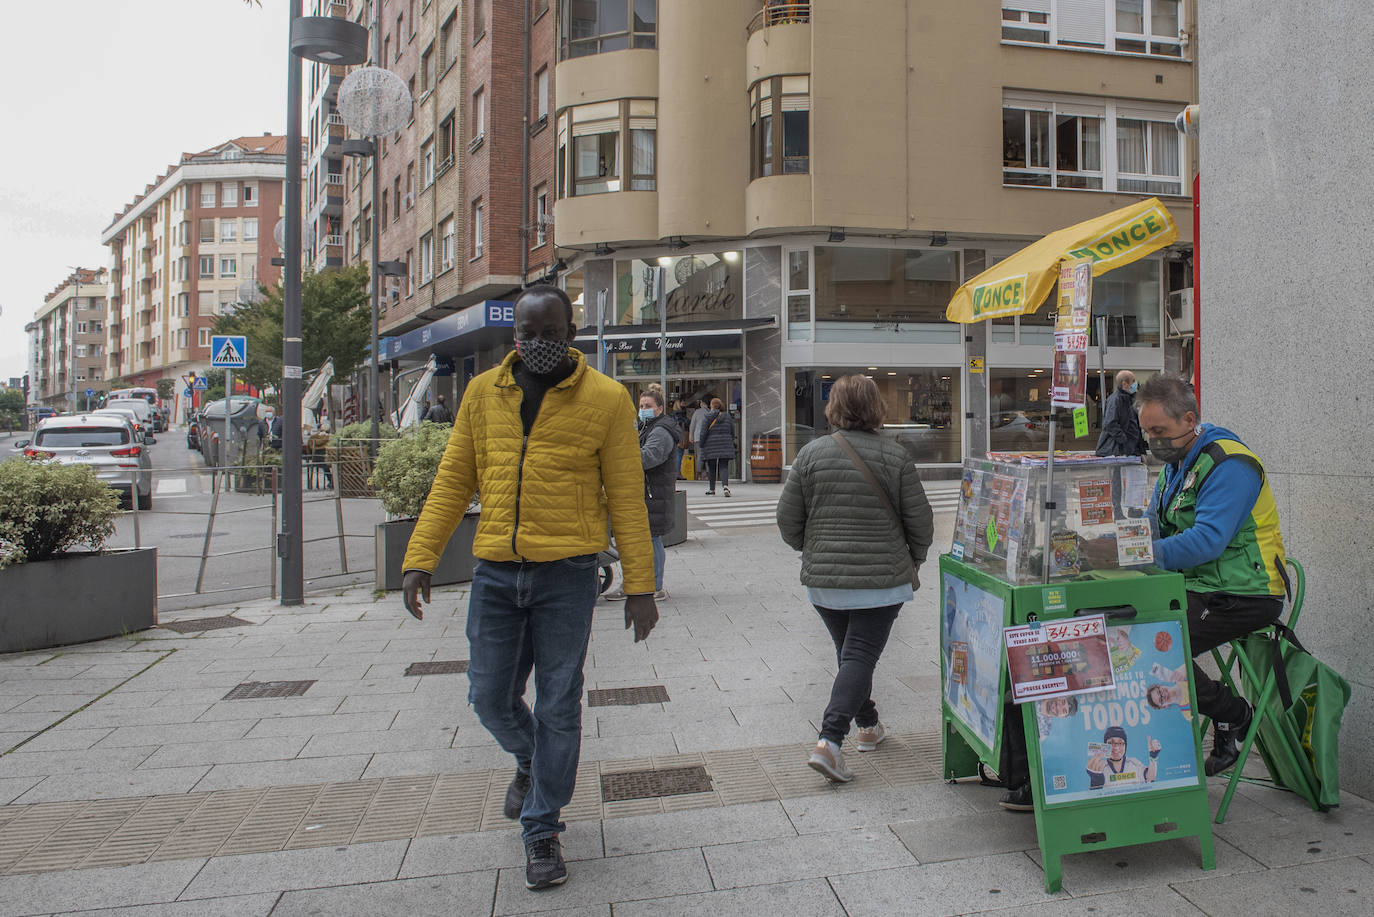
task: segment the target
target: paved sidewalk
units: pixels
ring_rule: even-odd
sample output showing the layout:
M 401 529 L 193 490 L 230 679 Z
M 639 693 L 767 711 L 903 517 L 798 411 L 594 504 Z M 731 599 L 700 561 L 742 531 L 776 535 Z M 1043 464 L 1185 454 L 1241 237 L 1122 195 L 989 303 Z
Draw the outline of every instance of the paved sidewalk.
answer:
M 995 788 L 939 782 L 937 625 L 933 590 L 924 590 L 899 619 L 875 681 L 874 696 L 894 737 L 872 754 L 849 753 L 859 779 L 837 789 L 804 765 L 834 672 L 833 649 L 797 581 L 797 559 L 767 524 L 716 528 L 695 523 L 688 542 L 670 550 L 662 621 L 646 644 L 632 644 L 619 605 L 600 605 L 586 671 L 597 705 L 585 708 L 583 760 L 565 842 L 572 877 L 565 887 L 537 894 L 525 891 L 519 832 L 498 813 L 511 765 L 465 705 L 465 588 L 439 590 L 424 623 L 409 619 L 395 594 L 380 598 L 361 588 L 313 596 L 300 609 L 255 602 L 167 614 L 162 629 L 62 650 L 0 657 L 0 915 L 79 913 L 132 915 L 466 914 L 668 915 L 1088 914 L 1368 914 L 1374 890 L 1374 804 L 1350 795 L 1333 814 L 1313 814 L 1288 794 L 1245 786 L 1216 835 L 1218 870 L 1202 873 L 1195 842 L 1183 840 L 1066 858 L 1063 893 L 1044 894 L 1032 818 L 1000 811 Z M 183 634 L 167 628 L 230 615 L 242 623 Z M 777 485 L 740 485 L 732 499 L 776 500 Z M 689 512 L 718 504 L 689 483 Z M 937 516 L 937 547 L 947 544 L 953 516 Z M 674 795 L 647 795 L 655 781 L 673 781 Z

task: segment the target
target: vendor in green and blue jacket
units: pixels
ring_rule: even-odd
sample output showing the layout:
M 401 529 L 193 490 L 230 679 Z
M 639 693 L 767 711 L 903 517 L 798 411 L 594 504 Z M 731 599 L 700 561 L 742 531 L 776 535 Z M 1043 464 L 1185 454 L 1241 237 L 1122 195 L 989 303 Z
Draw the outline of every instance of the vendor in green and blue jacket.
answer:
M 1152 454 L 1165 464 L 1151 502 L 1151 515 L 1158 519 L 1161 538 L 1153 544 L 1156 565 L 1185 574 L 1190 650 L 1193 657 L 1277 621 L 1288 579 L 1277 508 L 1259 458 L 1228 429 L 1200 422 L 1199 407 L 1190 385 L 1181 378 L 1159 375 L 1141 385 L 1135 398 L 1140 424 Z M 1239 755 L 1239 745 L 1252 718 L 1251 706 L 1194 664 L 1194 677 L 1199 711 L 1216 723 L 1213 749 L 1204 766 L 1209 777 L 1232 767 Z

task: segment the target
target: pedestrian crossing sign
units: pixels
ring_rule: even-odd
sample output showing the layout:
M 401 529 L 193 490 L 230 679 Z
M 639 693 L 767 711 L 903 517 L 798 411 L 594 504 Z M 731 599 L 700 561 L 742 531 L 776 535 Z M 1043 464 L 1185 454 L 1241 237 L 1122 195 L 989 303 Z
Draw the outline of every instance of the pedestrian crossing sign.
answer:
M 211 340 L 212 367 L 230 369 L 246 367 L 246 336 L 212 335 Z
M 208 390 L 208 379 L 203 376 L 198 376 L 194 381 L 191 388 L 198 391 L 203 391 Z

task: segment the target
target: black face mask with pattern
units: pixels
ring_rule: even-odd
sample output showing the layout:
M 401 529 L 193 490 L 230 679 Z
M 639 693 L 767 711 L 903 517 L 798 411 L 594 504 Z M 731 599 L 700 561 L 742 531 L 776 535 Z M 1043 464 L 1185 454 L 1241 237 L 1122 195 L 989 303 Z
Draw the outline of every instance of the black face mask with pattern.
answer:
M 537 375 L 548 375 L 560 367 L 569 354 L 569 342 L 565 340 L 557 341 L 540 338 L 516 341 L 517 352 L 528 370 Z

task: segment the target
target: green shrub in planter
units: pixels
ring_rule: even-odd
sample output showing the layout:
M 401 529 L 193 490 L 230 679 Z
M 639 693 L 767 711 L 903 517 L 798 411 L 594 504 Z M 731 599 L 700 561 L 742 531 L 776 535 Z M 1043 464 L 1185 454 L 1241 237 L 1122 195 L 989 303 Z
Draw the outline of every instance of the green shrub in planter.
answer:
M 83 544 L 97 552 L 113 534 L 120 509 L 118 494 L 98 479 L 95 469 L 87 465 L 64 465 L 54 462 L 10 460 L 0 464 L 0 534 L 0 568 L 10 565 L 43 560 Z
M 343 444 L 356 445 L 364 444 L 372 439 L 371 424 L 370 420 L 346 425 L 340 429 L 331 436 L 329 444 L 331 448 L 336 448 Z M 396 440 L 400 435 L 394 426 L 387 423 L 380 423 L 378 436 L 380 440 Z
M 452 430 L 448 425 L 423 421 L 419 426 L 408 429 L 400 438 L 382 445 L 369 481 L 381 500 L 384 509 L 390 514 L 405 517 L 418 517 L 437 473 L 440 461 Z

